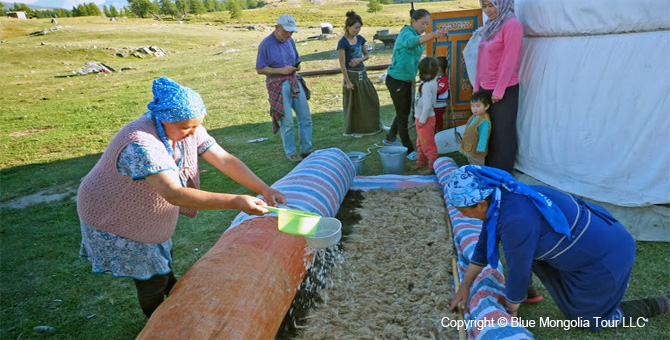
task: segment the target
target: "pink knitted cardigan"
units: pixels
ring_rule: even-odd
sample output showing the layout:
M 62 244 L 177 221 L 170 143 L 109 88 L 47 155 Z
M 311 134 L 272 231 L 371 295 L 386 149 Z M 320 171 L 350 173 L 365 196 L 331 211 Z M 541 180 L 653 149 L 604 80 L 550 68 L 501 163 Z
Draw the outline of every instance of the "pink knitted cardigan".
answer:
M 192 217 L 196 216 L 197 210 L 182 208 L 171 204 L 153 189 L 144 179 L 134 180 L 129 176 L 120 175 L 116 164 L 121 151 L 132 142 L 140 142 L 145 145 L 154 145 L 153 150 L 165 150 L 164 154 L 157 156 L 165 157 L 174 162 L 160 139 L 154 121 L 147 115 L 143 115 L 122 128 L 114 137 L 96 165 L 83 180 L 78 191 L 77 206 L 80 219 L 89 226 L 140 242 L 158 244 L 166 241 L 172 236 L 176 227 L 179 213 Z M 180 179 L 190 187 L 199 188 L 199 175 L 197 159 L 197 133 L 184 139 L 183 167 L 179 171 Z

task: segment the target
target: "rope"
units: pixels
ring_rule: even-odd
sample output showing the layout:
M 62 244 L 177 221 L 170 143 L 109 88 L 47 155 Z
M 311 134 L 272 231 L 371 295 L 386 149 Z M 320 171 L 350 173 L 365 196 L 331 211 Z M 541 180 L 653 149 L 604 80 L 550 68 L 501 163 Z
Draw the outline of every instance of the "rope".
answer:
M 384 147 L 377 144 L 379 143 L 374 143 L 374 145 L 368 148 L 367 147 L 367 152 L 365 154 L 366 156 L 370 154 L 372 149 Z
M 458 132 L 456 128 L 455 115 L 453 111 L 453 96 L 451 76 L 451 66 L 449 69 L 449 99 L 448 106 L 449 108 L 448 113 L 454 133 L 454 136 L 457 143 L 461 143 L 462 137 Z

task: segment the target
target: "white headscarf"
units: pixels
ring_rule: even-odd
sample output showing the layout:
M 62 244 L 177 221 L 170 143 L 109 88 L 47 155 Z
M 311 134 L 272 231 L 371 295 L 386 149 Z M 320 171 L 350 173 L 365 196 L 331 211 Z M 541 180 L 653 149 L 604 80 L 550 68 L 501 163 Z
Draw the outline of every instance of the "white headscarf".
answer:
M 491 3 L 496 7 L 498 16 L 495 19 L 487 21 L 483 27 L 479 34 L 481 41 L 486 41 L 490 39 L 496 35 L 502 28 L 507 21 L 512 18 L 515 18 L 514 9 L 514 0 L 490 0 Z M 480 0 L 480 4 L 483 8 L 483 0 Z

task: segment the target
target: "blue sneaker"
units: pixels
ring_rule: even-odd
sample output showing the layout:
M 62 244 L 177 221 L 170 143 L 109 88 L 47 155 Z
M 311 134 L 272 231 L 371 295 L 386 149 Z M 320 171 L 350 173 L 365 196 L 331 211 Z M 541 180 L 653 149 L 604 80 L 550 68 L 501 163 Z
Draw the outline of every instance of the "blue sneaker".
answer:
M 390 142 L 385 139 L 383 139 L 382 143 L 389 146 L 399 146 L 401 145 L 399 141 L 396 141 Z
M 407 157 L 407 159 L 412 160 L 416 160 L 417 158 L 417 152 L 415 151 L 411 152 Z

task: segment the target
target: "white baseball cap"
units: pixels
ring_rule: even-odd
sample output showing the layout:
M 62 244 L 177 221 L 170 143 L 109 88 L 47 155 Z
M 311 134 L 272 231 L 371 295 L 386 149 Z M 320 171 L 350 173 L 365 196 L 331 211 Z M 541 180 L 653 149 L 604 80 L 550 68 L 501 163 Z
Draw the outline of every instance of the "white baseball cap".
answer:
M 285 31 L 289 32 L 298 32 L 295 19 L 290 15 L 286 14 L 284 14 L 279 16 L 277 20 L 277 24 L 282 26 Z

